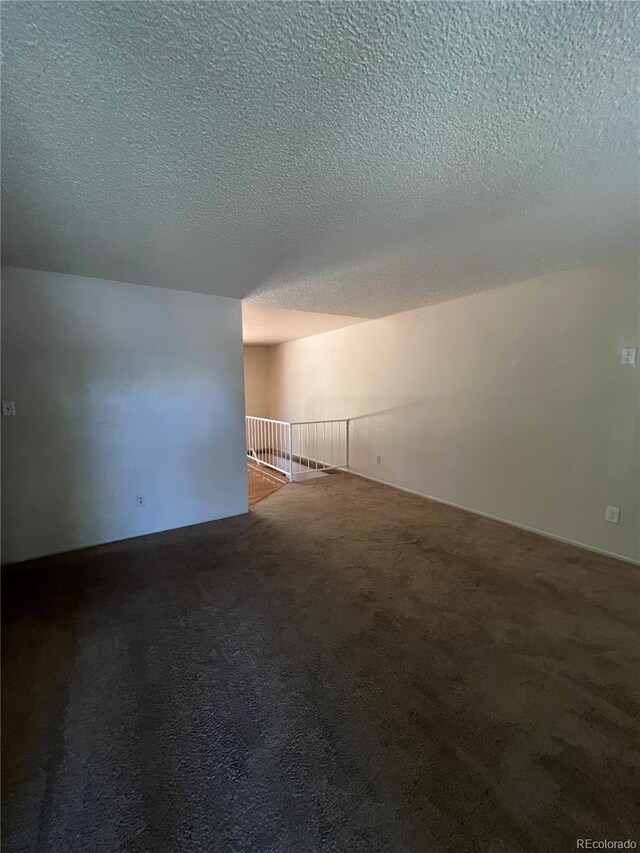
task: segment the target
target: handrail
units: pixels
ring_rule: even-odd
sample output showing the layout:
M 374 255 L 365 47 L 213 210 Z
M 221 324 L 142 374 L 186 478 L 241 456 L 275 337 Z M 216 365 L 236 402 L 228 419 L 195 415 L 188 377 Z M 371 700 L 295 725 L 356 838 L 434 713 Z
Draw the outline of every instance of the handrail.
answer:
M 256 416 L 246 416 L 246 418 L 251 418 L 254 420 L 269 423 L 276 423 L 278 424 L 289 425 L 290 422 L 272 419 L 258 417 Z
M 292 426 L 297 425 L 317 424 L 336 423 L 345 423 L 350 419 L 334 419 L 313 421 L 295 422 L 289 422 Z
M 348 466 L 348 419 L 342 419 L 296 422 L 290 422 L 253 416 L 246 416 L 247 457 L 258 464 L 267 466 L 285 474 L 290 481 L 304 475 Z

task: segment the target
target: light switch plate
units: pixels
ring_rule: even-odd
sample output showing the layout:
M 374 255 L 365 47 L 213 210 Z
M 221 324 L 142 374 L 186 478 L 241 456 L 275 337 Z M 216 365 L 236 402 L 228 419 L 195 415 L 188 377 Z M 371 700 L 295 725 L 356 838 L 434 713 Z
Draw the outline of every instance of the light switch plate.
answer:
M 8 400 L 6 401 L 2 401 L 2 416 L 14 416 L 16 413 L 15 402 Z
M 627 348 L 623 348 L 621 355 L 621 365 L 635 365 L 637 358 L 637 347 L 631 347 Z

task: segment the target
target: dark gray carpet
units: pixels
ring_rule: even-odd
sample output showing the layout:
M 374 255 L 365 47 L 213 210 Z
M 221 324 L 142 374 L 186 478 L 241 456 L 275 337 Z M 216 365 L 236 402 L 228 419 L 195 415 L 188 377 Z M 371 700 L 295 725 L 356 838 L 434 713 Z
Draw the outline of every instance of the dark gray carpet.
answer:
M 506 853 L 575 850 L 576 837 L 638 839 L 639 779 L 639 570 L 484 519 L 341 474 L 303 485 L 286 486 L 246 516 L 7 568 L 4 574 L 3 684 L 4 850 L 8 853 L 115 851 L 156 853 L 220 851 L 309 853 L 375 851 L 464 851 Z

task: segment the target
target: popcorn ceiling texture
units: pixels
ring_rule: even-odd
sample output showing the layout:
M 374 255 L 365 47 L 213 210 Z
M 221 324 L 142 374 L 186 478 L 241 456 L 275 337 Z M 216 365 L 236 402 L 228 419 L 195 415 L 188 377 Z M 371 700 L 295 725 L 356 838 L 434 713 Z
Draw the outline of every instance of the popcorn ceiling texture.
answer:
M 638 223 L 638 112 L 635 89 L 640 39 L 640 9 L 635 3 L 145 3 L 3 3 L 3 261 L 15 265 L 240 297 L 271 307 L 375 317 L 597 260 L 600 256 L 636 247 Z

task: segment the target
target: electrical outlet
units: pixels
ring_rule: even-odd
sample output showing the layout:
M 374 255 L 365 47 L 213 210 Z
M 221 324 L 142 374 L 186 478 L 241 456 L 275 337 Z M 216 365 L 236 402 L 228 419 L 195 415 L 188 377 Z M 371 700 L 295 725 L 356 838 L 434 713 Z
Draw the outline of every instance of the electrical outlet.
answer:
M 635 365 L 637 357 L 637 347 L 630 347 L 628 348 L 623 348 L 621 354 L 621 365 Z
M 15 416 L 16 412 L 15 401 L 9 400 L 5 400 L 7 401 L 2 401 L 2 416 Z
M 620 519 L 620 508 L 613 506 L 607 506 L 606 509 L 605 518 L 607 522 L 618 524 Z
M 377 455 L 376 458 L 376 463 L 379 464 L 381 463 L 382 457 L 381 455 Z
M 136 497 L 136 506 L 140 507 L 144 507 L 146 505 L 145 496 L 144 494 L 138 494 Z

